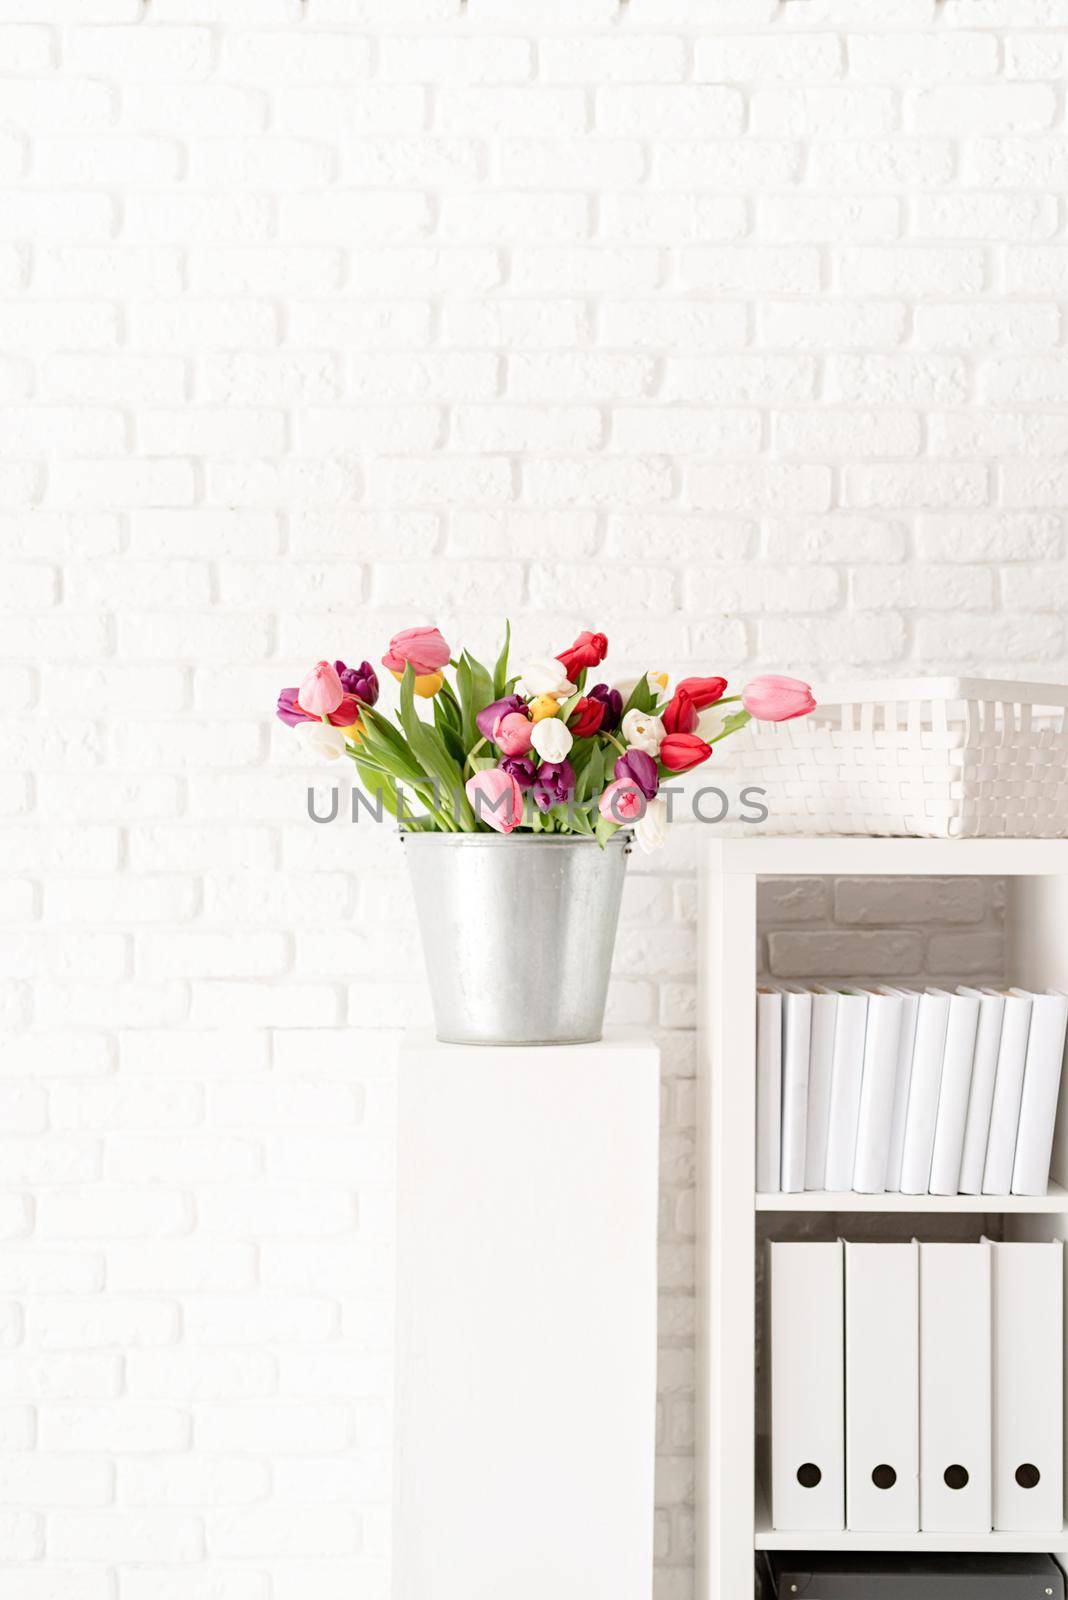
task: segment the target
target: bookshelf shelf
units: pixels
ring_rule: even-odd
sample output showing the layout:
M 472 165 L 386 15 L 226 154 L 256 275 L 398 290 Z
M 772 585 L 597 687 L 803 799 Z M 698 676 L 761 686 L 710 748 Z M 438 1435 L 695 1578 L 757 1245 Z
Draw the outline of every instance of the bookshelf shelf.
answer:
M 1024 1533 L 873 1533 L 838 1531 L 776 1531 L 771 1528 L 766 1503 L 758 1491 L 755 1521 L 755 1550 L 881 1552 L 940 1551 L 958 1553 L 1068 1553 L 1068 1525 L 1057 1532 Z
M 1068 840 L 957 840 L 753 837 L 707 838 L 700 841 L 697 1277 L 697 1600 L 728 1600 L 752 1592 L 755 1552 L 762 1550 L 1048 1552 L 1068 1558 L 1068 1524 L 1058 1533 L 907 1534 L 815 1533 L 773 1530 L 757 1481 L 758 1435 L 763 1433 L 762 1402 L 758 1394 L 758 1238 L 808 1236 L 829 1226 L 818 1219 L 863 1214 L 866 1236 L 908 1237 L 910 1221 L 927 1237 L 944 1225 L 953 1238 L 991 1232 L 1007 1238 L 1068 1238 L 1068 1094 L 1055 1132 L 1050 1193 L 1041 1197 L 829 1193 L 755 1194 L 755 1004 L 758 938 L 757 887 L 761 877 L 979 875 L 1006 880 L 1006 957 L 1013 980 L 1033 989 L 1068 989 Z
M 952 1196 L 815 1192 L 756 1194 L 755 1207 L 757 1212 L 810 1213 L 881 1213 L 934 1215 L 948 1213 L 968 1213 L 983 1216 L 1002 1214 L 1068 1214 L 1068 1190 L 1053 1182 L 1046 1196 Z

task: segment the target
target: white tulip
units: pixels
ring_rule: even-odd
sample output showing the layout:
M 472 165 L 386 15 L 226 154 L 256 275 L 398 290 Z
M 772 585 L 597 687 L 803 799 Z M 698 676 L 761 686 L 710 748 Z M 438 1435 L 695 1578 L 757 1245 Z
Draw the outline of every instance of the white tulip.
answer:
M 647 804 L 644 814 L 634 823 L 633 828 L 636 841 L 643 852 L 649 854 L 661 848 L 665 842 L 667 825 L 667 802 L 661 798 L 655 798 Z
M 660 717 L 633 709 L 622 720 L 621 731 L 628 746 L 641 750 L 653 757 L 657 756 L 666 731 Z
M 563 760 L 568 756 L 573 744 L 573 737 L 571 732 L 559 717 L 548 717 L 540 720 L 534 725 L 531 736 L 532 746 L 542 760 L 555 763 Z
M 295 725 L 295 730 L 306 751 L 311 755 L 330 761 L 338 760 L 346 755 L 345 741 L 340 731 L 336 728 L 318 721 L 301 721 Z
M 649 671 L 646 675 L 646 681 L 650 691 L 657 700 L 666 692 L 669 681 L 669 675 L 665 672 Z
M 538 658 L 527 663 L 522 667 L 516 686 L 516 692 L 529 697 L 548 694 L 564 700 L 575 692 L 575 685 L 568 680 L 567 673 L 561 662 L 554 658 Z

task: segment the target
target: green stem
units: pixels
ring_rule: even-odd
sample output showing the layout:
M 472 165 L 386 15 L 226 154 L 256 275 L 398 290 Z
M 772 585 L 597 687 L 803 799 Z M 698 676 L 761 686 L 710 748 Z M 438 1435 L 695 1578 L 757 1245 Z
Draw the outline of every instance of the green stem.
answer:
M 354 762 L 359 762 L 380 775 L 392 778 L 395 784 L 408 786 L 426 810 L 437 822 L 442 831 L 456 832 L 463 831 L 455 821 L 442 809 L 434 805 L 431 798 L 433 791 L 431 787 L 405 778 L 398 778 L 397 775 L 371 758 L 360 754 L 358 747 L 355 752 L 351 751 L 346 752 Z
M 484 736 L 476 744 L 469 753 L 465 761 L 465 768 L 471 765 L 474 758 L 482 747 L 487 744 L 487 740 Z
M 430 797 L 433 791 L 428 791 L 425 785 L 409 784 L 427 811 L 438 823 L 441 831 L 452 832 L 462 831 L 457 823 L 450 817 L 446 811 L 435 806 Z
M 603 735 L 623 756 L 627 753 L 626 749 L 611 733 L 604 733 Z

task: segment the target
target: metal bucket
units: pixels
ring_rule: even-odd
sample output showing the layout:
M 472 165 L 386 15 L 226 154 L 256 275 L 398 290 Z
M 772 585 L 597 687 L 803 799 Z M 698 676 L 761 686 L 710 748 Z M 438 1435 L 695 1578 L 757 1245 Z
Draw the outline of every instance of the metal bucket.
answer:
M 613 836 L 602 851 L 595 839 L 577 836 L 416 833 L 402 835 L 415 895 L 438 1038 L 442 1042 L 521 1045 L 585 1043 L 600 1039 L 630 836 L 623 832 Z

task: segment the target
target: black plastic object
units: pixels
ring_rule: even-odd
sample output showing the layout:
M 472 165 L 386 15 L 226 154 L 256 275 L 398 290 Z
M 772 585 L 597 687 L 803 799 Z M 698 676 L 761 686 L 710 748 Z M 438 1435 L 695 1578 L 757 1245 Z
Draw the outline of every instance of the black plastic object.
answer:
M 783 1553 L 766 1553 L 767 1600 L 1052 1600 L 1065 1600 L 1065 1580 L 1062 1571 L 1050 1556 L 1035 1554 L 971 1554 Z

